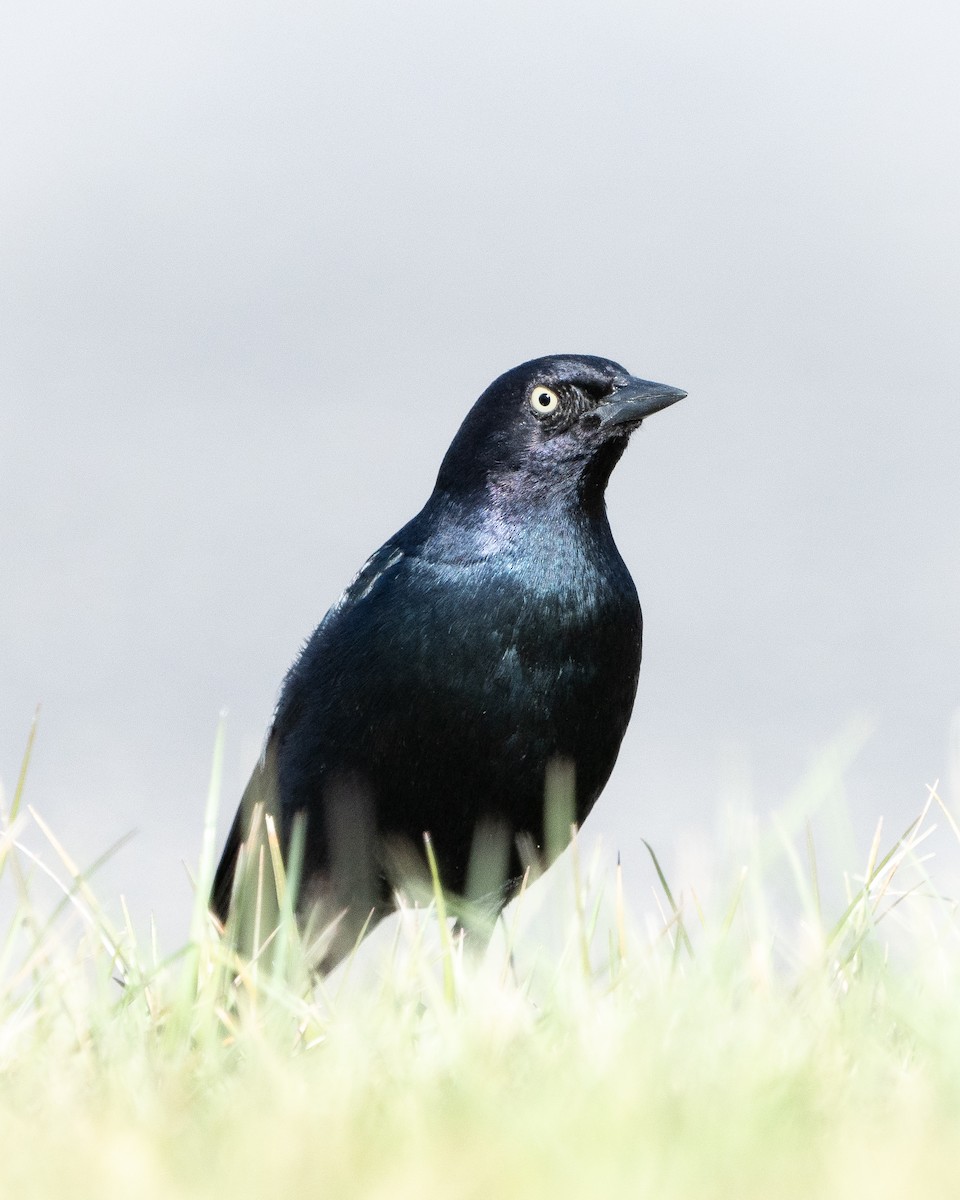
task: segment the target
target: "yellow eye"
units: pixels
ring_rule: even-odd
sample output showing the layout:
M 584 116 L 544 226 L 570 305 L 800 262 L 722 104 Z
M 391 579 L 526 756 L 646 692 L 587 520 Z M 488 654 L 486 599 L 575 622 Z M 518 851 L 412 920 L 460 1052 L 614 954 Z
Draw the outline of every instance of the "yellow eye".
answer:
M 539 385 L 534 387 L 530 397 L 530 405 L 534 412 L 539 416 L 549 415 L 557 409 L 560 403 L 559 396 L 550 389 Z

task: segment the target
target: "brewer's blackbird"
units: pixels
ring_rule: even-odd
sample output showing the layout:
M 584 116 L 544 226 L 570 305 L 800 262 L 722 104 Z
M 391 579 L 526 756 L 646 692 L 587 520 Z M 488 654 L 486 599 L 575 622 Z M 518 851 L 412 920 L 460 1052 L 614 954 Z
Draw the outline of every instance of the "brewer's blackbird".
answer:
M 633 377 L 615 362 L 592 356 L 557 355 L 526 362 L 502 375 L 476 400 L 447 451 L 427 505 L 368 560 L 311 636 L 284 681 L 266 746 L 230 831 L 212 888 L 212 910 L 225 921 L 253 805 L 258 800 L 275 813 L 285 855 L 297 813 L 303 816 L 300 916 L 313 906 L 338 919 L 320 966 L 327 970 L 343 957 L 371 917 L 374 922 L 392 907 L 392 860 L 404 848 L 423 859 L 424 833 L 429 832 L 443 885 L 463 893 L 475 846 L 503 857 L 501 885 L 488 901 L 497 912 L 515 890 L 523 871 L 522 848 L 555 854 L 544 842 L 545 779 L 558 766 L 573 791 L 573 818 L 582 823 L 611 774 L 635 699 L 641 656 L 642 617 L 635 586 L 612 538 L 603 498 L 609 477 L 642 419 L 684 397 L 684 391 Z

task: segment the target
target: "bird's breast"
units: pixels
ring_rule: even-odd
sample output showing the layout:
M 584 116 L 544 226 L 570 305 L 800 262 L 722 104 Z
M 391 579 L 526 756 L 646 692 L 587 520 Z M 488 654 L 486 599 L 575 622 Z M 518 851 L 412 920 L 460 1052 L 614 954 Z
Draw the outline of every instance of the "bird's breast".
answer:
M 439 561 L 385 547 L 368 565 L 308 643 L 284 686 L 275 724 L 280 740 L 280 789 L 284 816 L 319 804 L 332 780 L 359 779 L 376 806 L 379 832 L 418 845 L 424 828 L 437 834 L 435 845 L 445 882 L 459 890 L 476 822 L 490 817 L 514 831 L 526 831 L 541 845 L 545 779 L 550 763 L 561 758 L 574 764 L 577 820 L 583 821 L 610 774 L 634 703 L 640 664 L 642 619 L 634 585 L 612 542 L 593 553 L 574 542 L 538 539 L 521 554 L 501 553 L 464 562 Z
M 427 669 L 442 678 L 443 687 L 491 698 L 513 719 L 546 719 L 564 707 L 565 697 L 573 704 L 602 703 L 602 692 L 634 695 L 642 645 L 640 608 L 633 582 L 611 540 L 607 553 L 597 555 L 595 547 L 568 540 L 527 542 L 522 553 L 505 553 L 467 564 L 421 563 L 424 600 L 418 630 Z

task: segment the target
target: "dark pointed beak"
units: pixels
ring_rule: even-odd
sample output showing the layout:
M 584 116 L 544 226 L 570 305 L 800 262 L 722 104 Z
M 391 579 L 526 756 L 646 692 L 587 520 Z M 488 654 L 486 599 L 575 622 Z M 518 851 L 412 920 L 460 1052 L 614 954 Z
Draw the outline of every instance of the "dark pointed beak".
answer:
M 599 418 L 600 428 L 608 429 L 619 426 L 637 425 L 646 417 L 681 400 L 688 394 L 684 391 L 664 384 L 634 378 L 627 384 L 617 390 L 594 410 L 594 415 Z

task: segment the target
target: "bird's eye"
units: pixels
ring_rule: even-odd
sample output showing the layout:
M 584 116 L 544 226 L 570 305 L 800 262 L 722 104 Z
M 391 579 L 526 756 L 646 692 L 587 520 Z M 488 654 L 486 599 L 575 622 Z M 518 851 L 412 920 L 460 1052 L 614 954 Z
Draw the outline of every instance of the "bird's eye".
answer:
M 530 396 L 530 405 L 534 412 L 540 416 L 549 415 L 557 409 L 560 403 L 559 396 L 552 390 L 543 386 L 536 386 Z

